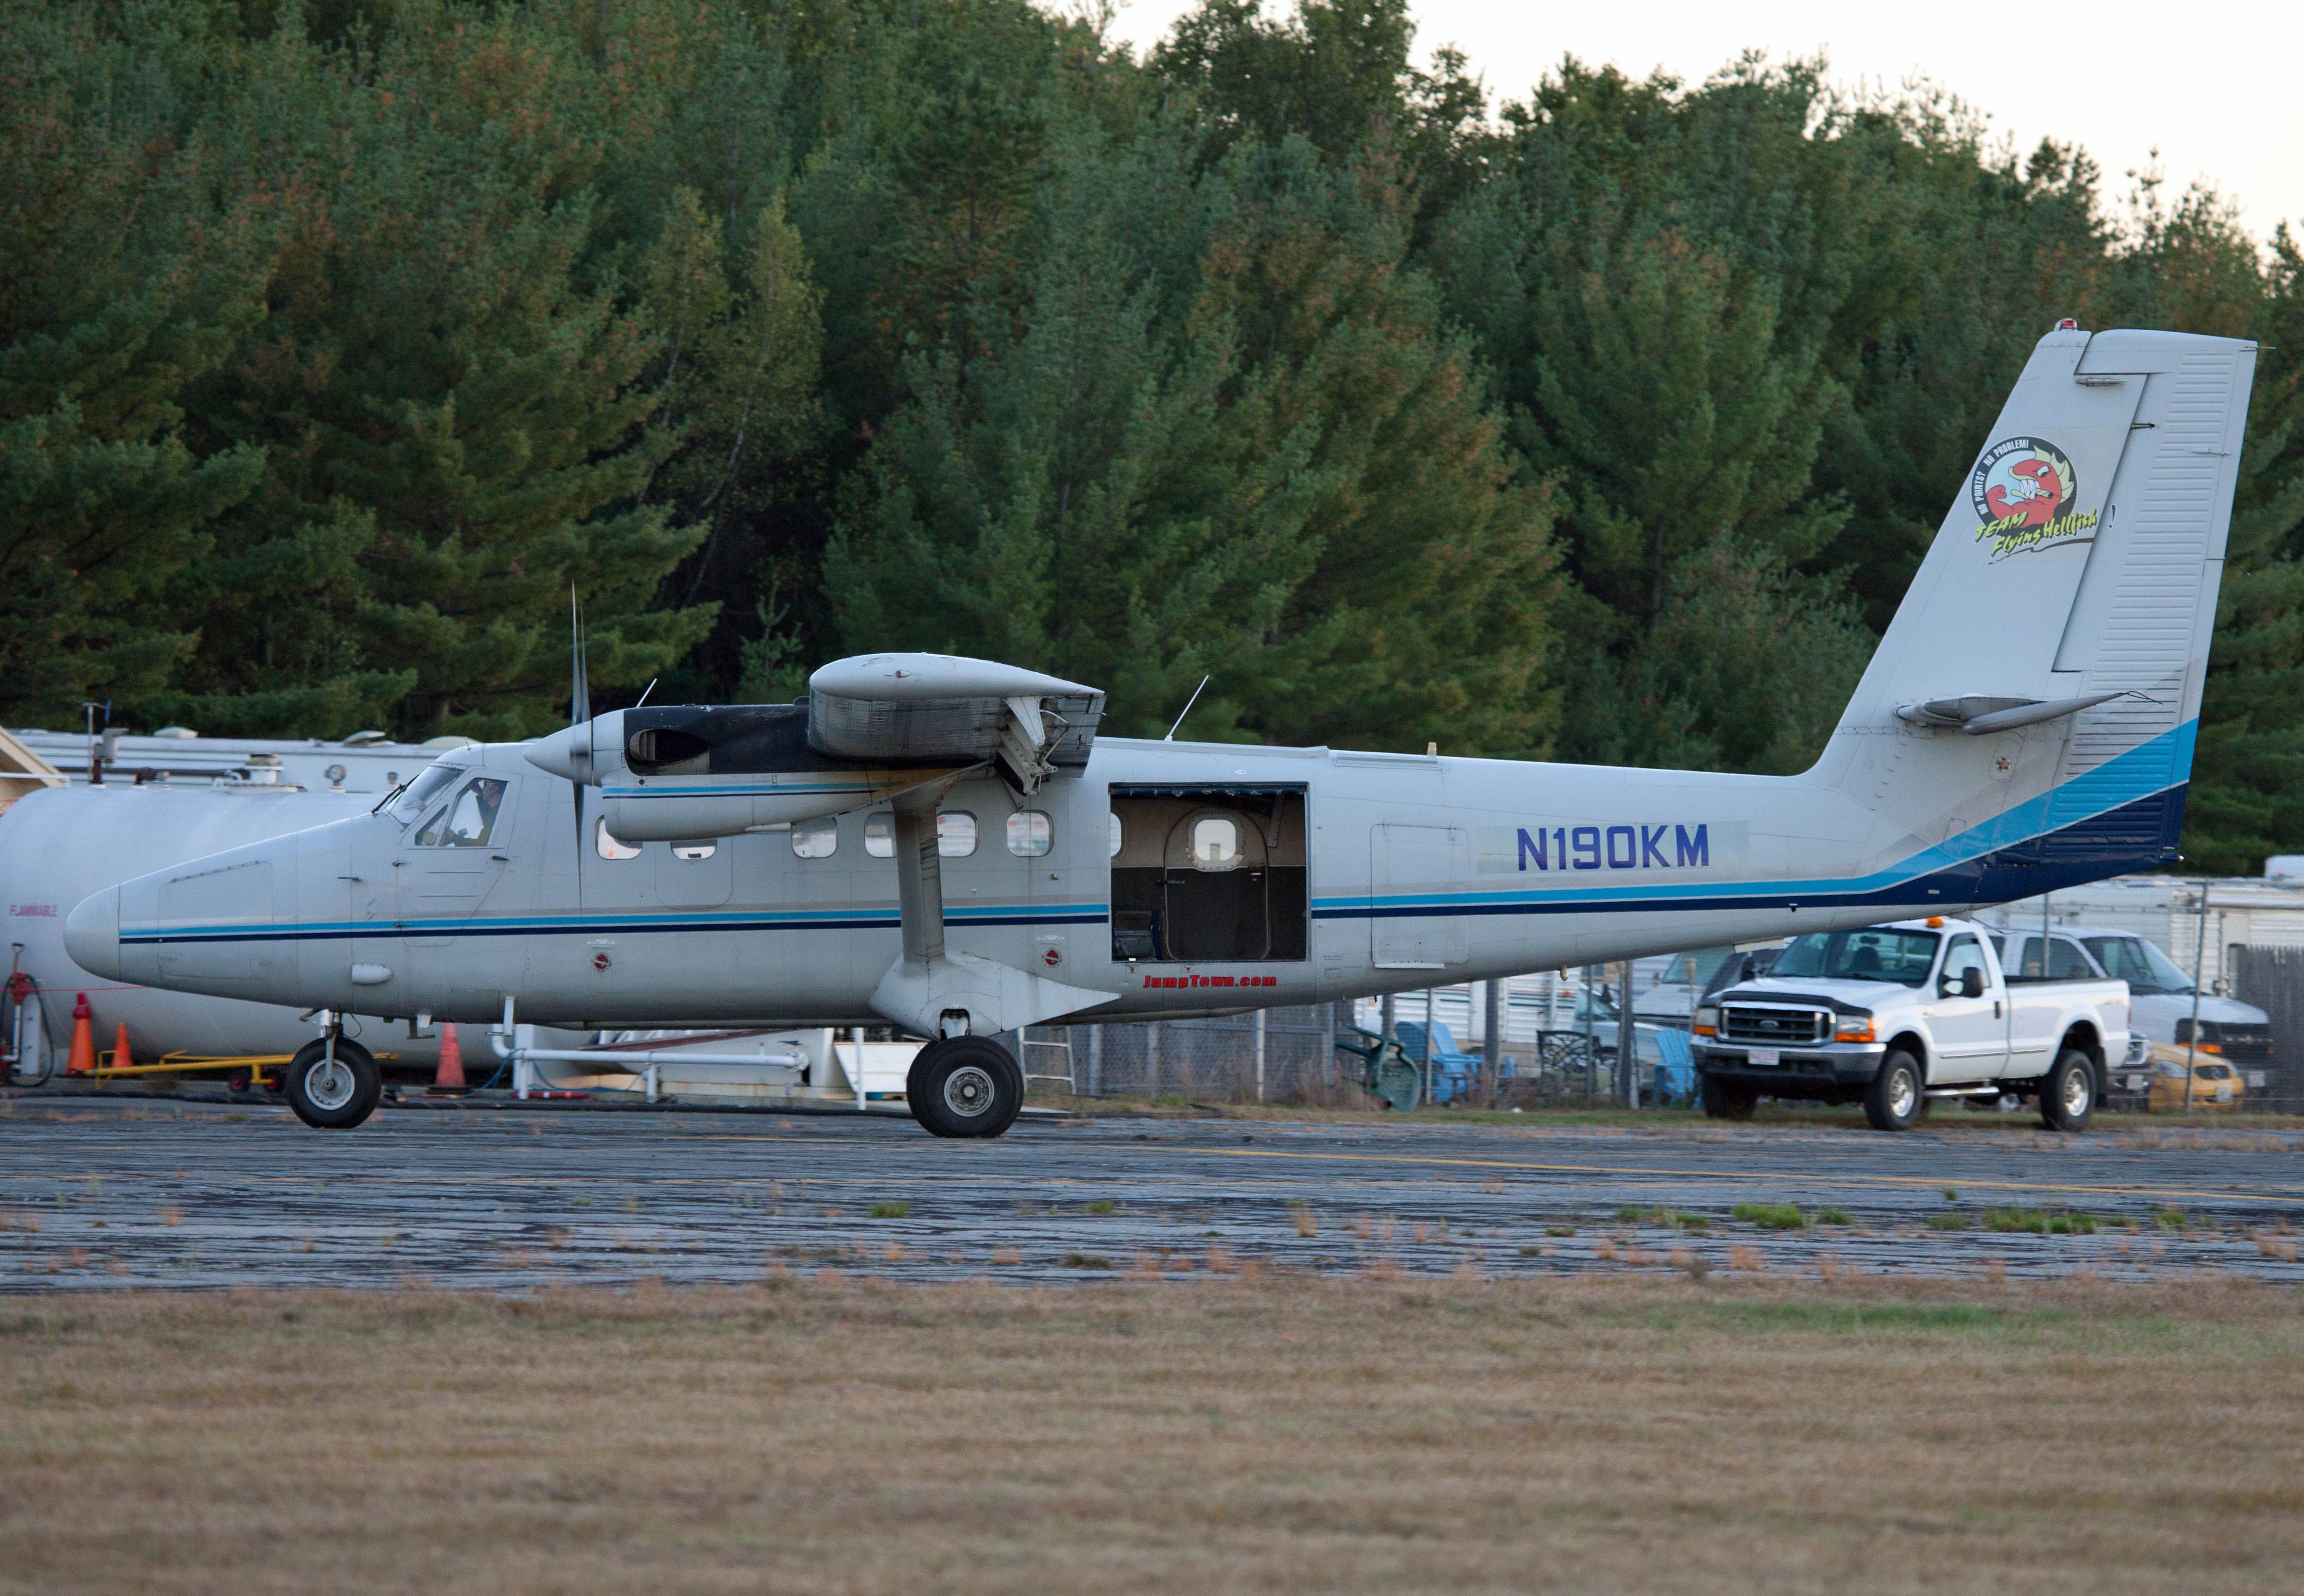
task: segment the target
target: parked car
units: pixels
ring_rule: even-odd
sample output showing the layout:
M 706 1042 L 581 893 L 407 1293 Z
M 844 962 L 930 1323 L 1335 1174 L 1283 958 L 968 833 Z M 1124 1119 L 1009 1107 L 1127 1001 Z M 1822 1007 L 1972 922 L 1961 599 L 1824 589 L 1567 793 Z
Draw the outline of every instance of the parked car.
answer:
M 2229 1111 L 2241 1107 L 2249 1090 L 2244 1073 L 2220 1058 L 2198 1056 L 2190 1063 L 2191 1088 L 2188 1100 L 2186 1088 L 2187 1048 L 2177 1044 L 2153 1044 L 2147 1064 L 2152 1077 L 2146 1105 L 2150 1112 L 2165 1113 Z
M 2099 979 L 2008 984 L 1985 928 L 1969 921 L 1931 917 L 1857 930 L 1815 933 L 1794 939 L 1777 956 L 1767 976 L 1732 985 L 1697 1010 L 1691 1025 L 1704 1108 L 1713 1117 L 1748 1118 L 1760 1096 L 1864 1104 L 1869 1123 L 1884 1132 L 1910 1128 L 1933 1099 L 2017 1096 L 2035 1099 L 2049 1129 L 2082 1130 L 2104 1093 L 2107 1065 L 2128 1053 L 2130 998 L 2125 981 Z

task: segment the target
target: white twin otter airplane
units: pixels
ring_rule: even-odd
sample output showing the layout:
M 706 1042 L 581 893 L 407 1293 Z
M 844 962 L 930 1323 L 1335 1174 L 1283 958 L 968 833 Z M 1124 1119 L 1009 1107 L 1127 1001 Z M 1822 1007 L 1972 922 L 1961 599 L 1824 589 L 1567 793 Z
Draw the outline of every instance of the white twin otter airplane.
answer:
M 2087 333 L 2067 321 L 2039 342 L 1821 758 L 1790 777 L 1097 737 L 1103 692 L 999 663 L 915 653 L 860 656 L 824 666 L 795 705 L 643 708 L 585 717 L 552 737 L 450 752 L 377 811 L 140 877 L 80 904 L 67 925 L 72 957 L 103 978 L 315 1009 L 594 1027 L 887 1023 L 928 1038 L 909 1080 L 912 1113 L 939 1135 L 998 1135 L 1017 1115 L 1024 1082 L 998 1034 L 1044 1022 L 1189 1017 L 1359 996 L 1939 913 L 1952 913 L 2171 861 L 2182 814 L 2256 345 L 2150 330 Z M 290 1069 L 290 1101 L 312 1124 L 356 1125 L 377 1100 L 375 1066 L 357 1043 L 329 1030 Z

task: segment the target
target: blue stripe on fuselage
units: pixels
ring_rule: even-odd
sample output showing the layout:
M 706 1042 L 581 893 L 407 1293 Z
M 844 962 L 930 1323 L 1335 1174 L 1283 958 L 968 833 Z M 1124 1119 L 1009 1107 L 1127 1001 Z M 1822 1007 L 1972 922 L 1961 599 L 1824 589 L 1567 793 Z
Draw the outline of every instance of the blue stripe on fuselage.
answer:
M 378 922 L 335 922 L 283 927 L 201 926 L 123 930 L 119 938 L 123 947 L 193 943 L 317 941 L 405 937 L 465 937 L 737 930 L 896 929 L 901 923 L 896 909 L 851 907 L 824 910 L 482 918 Z M 981 906 L 946 910 L 944 924 L 954 927 L 1106 923 L 1109 907 L 1098 904 Z
M 1919 850 L 1896 864 L 1863 877 L 1809 879 L 1787 882 L 1648 882 L 1591 887 L 1360 895 L 1312 900 L 1315 919 L 1360 919 L 1794 907 L 1831 904 L 1852 906 L 1926 904 L 1932 896 L 1945 902 L 1996 901 L 2028 896 L 2134 869 L 2157 867 L 2173 845 L 2188 783 L 2165 781 L 2170 769 L 2190 772 L 2197 723 L 2189 722 L 2113 760 L 2087 777 L 2098 790 L 2122 795 L 2119 802 L 2051 832 L 2047 819 L 2060 788 L 2053 788 L 1937 845 Z M 2151 850 L 2113 849 L 2091 858 L 2023 859 L 2054 837 L 2081 835 L 2105 818 L 2171 798 L 2163 834 Z

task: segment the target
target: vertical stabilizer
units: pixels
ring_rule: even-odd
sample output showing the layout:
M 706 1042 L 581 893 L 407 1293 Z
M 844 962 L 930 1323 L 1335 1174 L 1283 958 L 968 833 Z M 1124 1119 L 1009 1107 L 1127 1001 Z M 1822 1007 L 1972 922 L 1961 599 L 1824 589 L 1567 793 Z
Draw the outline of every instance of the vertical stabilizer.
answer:
M 2130 329 L 2092 334 L 2065 325 L 2041 340 L 1976 459 L 1817 770 L 1944 857 L 1972 867 L 1981 902 L 2164 862 L 2181 822 L 2257 349 L 2246 341 Z

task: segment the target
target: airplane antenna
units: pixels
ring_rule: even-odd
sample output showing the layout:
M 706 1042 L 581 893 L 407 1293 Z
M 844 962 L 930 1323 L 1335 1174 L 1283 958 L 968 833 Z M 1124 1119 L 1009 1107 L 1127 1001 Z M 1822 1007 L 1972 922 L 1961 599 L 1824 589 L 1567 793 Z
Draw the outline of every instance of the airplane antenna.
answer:
M 1205 675 L 1165 738 L 1163 742 L 1173 742 L 1178 730 L 1213 675 Z
M 636 709 L 644 706 L 654 687 L 659 678 L 652 678 L 650 682 L 633 707 Z

